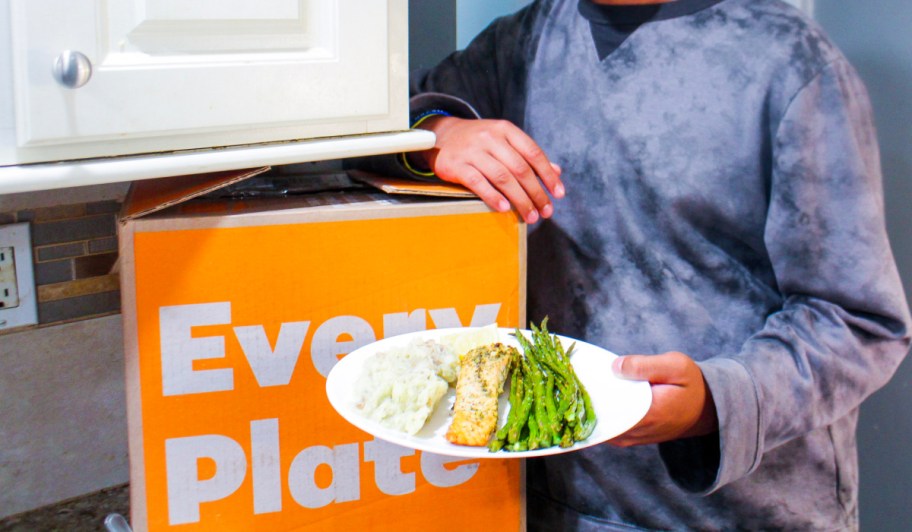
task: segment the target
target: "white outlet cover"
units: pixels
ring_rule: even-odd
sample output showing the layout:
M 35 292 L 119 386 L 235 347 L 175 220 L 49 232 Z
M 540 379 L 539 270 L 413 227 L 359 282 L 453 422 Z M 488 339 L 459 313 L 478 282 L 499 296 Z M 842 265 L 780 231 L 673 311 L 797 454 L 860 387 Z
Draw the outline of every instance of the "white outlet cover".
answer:
M 0 247 L 0 308 L 9 308 L 19 306 L 18 287 L 16 281 L 17 277 L 15 269 L 14 251 L 14 247 Z
M 10 224 L 0 227 L 0 248 L 6 248 L 10 247 L 14 249 L 16 277 L 19 303 L 17 307 L 5 308 L 0 308 L 0 330 L 38 324 L 36 293 L 34 277 L 29 223 Z

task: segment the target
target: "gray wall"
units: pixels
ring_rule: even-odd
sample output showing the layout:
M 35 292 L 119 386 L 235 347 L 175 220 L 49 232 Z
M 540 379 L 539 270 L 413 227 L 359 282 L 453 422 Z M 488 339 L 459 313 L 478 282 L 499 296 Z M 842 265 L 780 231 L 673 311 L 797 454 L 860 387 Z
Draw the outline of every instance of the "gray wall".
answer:
M 456 0 L 409 0 L 409 65 L 410 69 L 430 67 L 434 65 L 455 49 L 457 44 L 456 21 Z
M 528 4 L 531 0 L 497 0 L 479 1 L 461 0 L 456 3 L 457 27 L 457 48 L 462 49 L 483 29 L 496 17 L 514 12 Z
M 129 476 L 121 319 L 118 314 L 107 317 L 30 330 L 0 336 L 0 497 L 0 530 L 5 530 L 2 521 L 4 517 L 127 482 Z
M 907 295 L 912 295 L 912 187 L 912 3 L 908 0 L 869 0 L 864 2 L 827 0 L 817 0 L 815 17 L 850 59 L 866 82 L 874 105 L 881 146 L 888 225 L 895 254 L 902 274 Z M 862 406 L 858 436 L 861 483 L 860 506 L 862 529 L 866 531 L 894 531 L 912 529 L 912 454 L 909 450 L 912 432 L 912 362 L 907 358 L 891 382 Z

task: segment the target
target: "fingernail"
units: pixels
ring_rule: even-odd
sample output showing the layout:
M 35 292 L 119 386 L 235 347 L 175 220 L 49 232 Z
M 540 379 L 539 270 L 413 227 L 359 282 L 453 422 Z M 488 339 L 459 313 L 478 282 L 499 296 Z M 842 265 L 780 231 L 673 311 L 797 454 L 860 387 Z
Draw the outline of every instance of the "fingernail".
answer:
M 553 193 L 556 198 L 563 198 L 565 194 L 565 190 L 563 186 L 559 184 L 555 188 Z
M 534 210 L 529 212 L 526 218 L 526 222 L 529 224 L 533 224 L 536 223 L 539 219 L 539 215 L 537 211 Z
M 552 216 L 553 212 L 553 207 L 551 204 L 547 204 L 541 211 L 541 216 L 544 218 L 549 218 Z
M 617 376 L 623 376 L 622 371 L 622 365 L 623 357 L 616 357 L 612 362 L 612 369 L 613 373 Z
M 498 211 L 502 212 L 506 212 L 510 209 L 510 205 L 508 201 L 504 200 L 500 200 L 497 205 L 497 207 Z

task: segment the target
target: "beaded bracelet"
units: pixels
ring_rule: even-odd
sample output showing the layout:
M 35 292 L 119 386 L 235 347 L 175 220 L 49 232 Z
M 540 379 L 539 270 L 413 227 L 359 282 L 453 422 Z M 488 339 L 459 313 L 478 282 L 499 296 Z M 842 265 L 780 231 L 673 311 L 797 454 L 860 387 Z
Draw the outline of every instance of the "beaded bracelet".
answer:
M 414 129 L 415 128 L 427 119 L 433 116 L 444 116 L 449 117 L 454 115 L 448 112 L 441 109 L 430 109 L 422 112 L 413 118 L 410 128 Z

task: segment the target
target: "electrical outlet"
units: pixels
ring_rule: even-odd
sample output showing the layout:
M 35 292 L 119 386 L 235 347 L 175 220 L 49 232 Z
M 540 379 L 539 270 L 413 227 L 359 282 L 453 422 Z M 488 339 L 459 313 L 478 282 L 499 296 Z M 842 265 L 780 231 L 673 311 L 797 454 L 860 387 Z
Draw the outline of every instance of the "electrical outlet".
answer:
M 19 303 L 17 280 L 15 265 L 14 247 L 11 246 L 7 247 L 0 247 L 0 309 L 18 307 Z
M 0 226 L 0 330 L 16 327 L 37 324 L 37 305 L 32 266 L 32 255 L 29 223 Z

